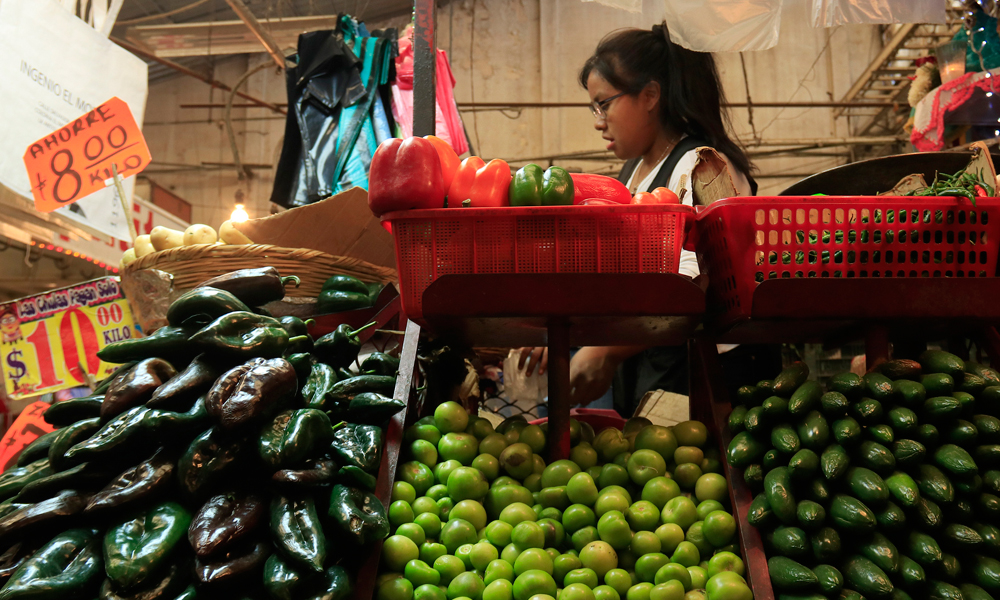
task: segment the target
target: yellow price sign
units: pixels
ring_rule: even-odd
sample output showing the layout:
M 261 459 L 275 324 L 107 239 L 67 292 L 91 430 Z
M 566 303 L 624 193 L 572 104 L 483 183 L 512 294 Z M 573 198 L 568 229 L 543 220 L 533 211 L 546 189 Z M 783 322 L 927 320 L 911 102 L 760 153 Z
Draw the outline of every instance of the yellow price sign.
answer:
M 2 366 L 7 394 L 14 399 L 30 397 L 87 384 L 88 373 L 98 381 L 108 376 L 118 366 L 99 360 L 96 353 L 108 344 L 138 336 L 130 308 L 121 291 L 117 277 L 108 277 L 34 296 L 20 299 L 0 305 L 0 350 L 3 356 Z

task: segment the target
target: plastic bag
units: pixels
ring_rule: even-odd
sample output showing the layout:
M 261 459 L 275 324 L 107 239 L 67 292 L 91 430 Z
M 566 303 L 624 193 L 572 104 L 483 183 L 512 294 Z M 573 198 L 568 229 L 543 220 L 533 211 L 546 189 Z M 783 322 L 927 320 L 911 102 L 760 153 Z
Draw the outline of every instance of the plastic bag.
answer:
M 737 52 L 769 49 L 777 44 L 780 24 L 781 0 L 716 0 L 712 2 L 701 0 L 664 0 L 665 16 L 672 41 L 691 50 L 705 52 Z
M 946 23 L 945 3 L 940 0 L 908 0 L 904 2 L 897 0 L 812 0 L 812 27 L 831 27 L 844 24 L 881 24 L 904 23 Z

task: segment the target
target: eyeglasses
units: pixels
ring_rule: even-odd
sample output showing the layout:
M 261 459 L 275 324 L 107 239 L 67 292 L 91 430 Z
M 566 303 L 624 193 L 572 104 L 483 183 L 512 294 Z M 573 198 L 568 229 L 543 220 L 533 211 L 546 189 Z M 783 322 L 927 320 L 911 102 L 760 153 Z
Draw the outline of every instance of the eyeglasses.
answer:
M 592 102 L 589 107 L 593 115 L 596 119 L 605 120 L 607 116 L 606 111 L 606 107 L 614 100 L 627 94 L 627 92 L 622 92 L 602 100 Z

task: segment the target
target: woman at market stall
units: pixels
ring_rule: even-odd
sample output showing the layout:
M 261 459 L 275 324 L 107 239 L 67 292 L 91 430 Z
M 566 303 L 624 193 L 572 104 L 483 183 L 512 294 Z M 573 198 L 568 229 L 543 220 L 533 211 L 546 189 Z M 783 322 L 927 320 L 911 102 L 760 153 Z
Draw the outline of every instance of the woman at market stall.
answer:
M 688 188 L 681 201 L 692 205 L 691 182 L 700 147 L 712 147 L 724 158 L 739 195 L 755 195 L 756 185 L 751 177 L 752 165 L 742 147 L 727 133 L 728 117 L 723 111 L 724 95 L 713 55 L 689 50 L 672 42 L 665 22 L 648 29 L 626 29 L 607 35 L 581 69 L 579 80 L 590 96 L 594 125 L 616 157 L 626 160 L 618 179 L 634 194 L 664 187 L 681 196 L 682 187 Z M 587 405 L 605 395 L 621 366 L 621 393 L 616 392 L 616 408 L 629 415 L 646 391 L 660 389 L 687 394 L 688 382 L 687 350 L 683 347 L 582 347 L 572 358 L 570 370 L 573 403 Z M 529 374 L 537 364 L 543 373 L 548 362 L 544 348 L 522 349 L 521 365 L 527 364 Z M 752 347 L 729 351 L 730 372 L 755 360 Z M 694 278 L 700 273 L 694 252 L 682 251 L 679 273 Z

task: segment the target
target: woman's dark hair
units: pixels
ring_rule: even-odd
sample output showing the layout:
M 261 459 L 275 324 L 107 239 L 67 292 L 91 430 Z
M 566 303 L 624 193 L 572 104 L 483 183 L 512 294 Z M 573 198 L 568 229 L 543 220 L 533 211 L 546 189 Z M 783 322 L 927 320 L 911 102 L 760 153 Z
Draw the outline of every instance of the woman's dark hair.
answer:
M 727 134 L 728 115 L 722 108 L 725 99 L 716 65 L 712 54 L 688 50 L 672 42 L 665 21 L 649 30 L 630 29 L 614 32 L 602 39 L 593 55 L 586 61 L 579 75 L 580 84 L 586 89 L 589 76 L 594 70 L 616 88 L 630 94 L 638 94 L 649 82 L 656 81 L 660 87 L 660 121 L 677 132 L 704 138 L 712 147 L 726 155 L 736 168 L 749 176 L 753 167 L 742 147 Z

